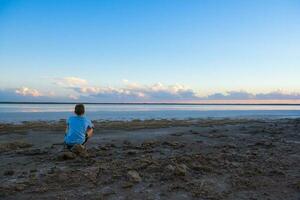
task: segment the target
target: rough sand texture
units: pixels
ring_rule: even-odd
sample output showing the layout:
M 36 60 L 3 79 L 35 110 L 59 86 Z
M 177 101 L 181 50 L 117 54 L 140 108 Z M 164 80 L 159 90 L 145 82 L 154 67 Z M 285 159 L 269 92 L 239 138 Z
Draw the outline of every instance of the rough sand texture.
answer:
M 300 119 L 264 120 L 244 120 L 231 119 L 213 120 L 206 120 L 148 120 L 144 121 L 136 120 L 128 122 L 95 122 L 96 126 L 95 137 L 87 143 L 87 152 L 77 152 L 77 154 L 63 150 L 62 142 L 63 138 L 64 121 L 56 122 L 25 122 L 21 124 L 0 124 L 0 181 L 0 199 L 156 199 L 279 199 L 300 199 Z

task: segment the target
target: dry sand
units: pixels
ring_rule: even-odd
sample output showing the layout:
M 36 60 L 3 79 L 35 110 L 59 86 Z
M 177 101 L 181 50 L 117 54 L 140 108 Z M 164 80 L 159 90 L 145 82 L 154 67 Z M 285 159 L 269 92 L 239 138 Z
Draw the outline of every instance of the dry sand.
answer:
M 21 124 L 0 124 L 0 155 L 1 159 L 0 168 L 0 199 L 156 199 L 279 199 L 300 199 L 300 119 L 260 120 L 232 119 L 207 119 L 205 120 L 135 120 L 128 122 L 114 121 L 103 121 L 95 122 L 96 127 L 95 136 L 87 143 L 87 152 L 77 152 L 77 154 L 63 150 L 64 121 L 56 122 L 25 122 Z

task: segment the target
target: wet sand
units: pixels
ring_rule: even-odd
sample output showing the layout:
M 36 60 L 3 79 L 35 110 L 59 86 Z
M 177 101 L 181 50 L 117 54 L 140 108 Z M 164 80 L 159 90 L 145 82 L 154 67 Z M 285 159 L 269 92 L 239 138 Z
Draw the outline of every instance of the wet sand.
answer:
M 78 151 L 74 153 L 63 150 L 64 121 L 54 122 L 24 122 L 20 124 L 0 124 L 0 199 L 7 199 L 217 199 L 300 199 L 300 119 L 267 119 L 263 120 L 231 119 L 210 119 L 194 120 L 135 120 L 127 122 L 117 121 L 101 121 L 95 122 L 95 135 L 87 144 L 87 152 Z

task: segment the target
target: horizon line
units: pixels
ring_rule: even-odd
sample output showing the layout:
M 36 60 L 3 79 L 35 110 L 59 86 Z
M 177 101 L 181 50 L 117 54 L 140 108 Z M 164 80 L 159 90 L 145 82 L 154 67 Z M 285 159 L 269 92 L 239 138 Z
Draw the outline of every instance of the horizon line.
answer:
M 143 102 L 145 103 L 139 102 L 91 102 L 44 102 L 36 101 L 38 102 L 30 101 L 23 101 L 25 102 L 17 101 L 0 101 L 0 104 L 63 104 L 67 105 L 70 104 L 78 104 L 97 105 L 265 105 L 284 106 L 300 106 L 300 103 L 180 103 L 164 102 L 160 103 L 156 102 Z

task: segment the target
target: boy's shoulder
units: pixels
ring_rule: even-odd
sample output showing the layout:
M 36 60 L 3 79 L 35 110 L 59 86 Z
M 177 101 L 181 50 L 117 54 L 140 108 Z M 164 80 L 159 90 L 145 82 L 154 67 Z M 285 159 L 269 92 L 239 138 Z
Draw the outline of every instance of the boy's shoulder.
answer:
M 68 123 L 72 123 L 73 122 L 74 123 L 79 120 L 82 120 L 77 116 L 70 116 L 67 121 Z
M 88 118 L 84 116 L 85 117 L 83 117 L 86 122 L 91 123 L 91 120 Z

